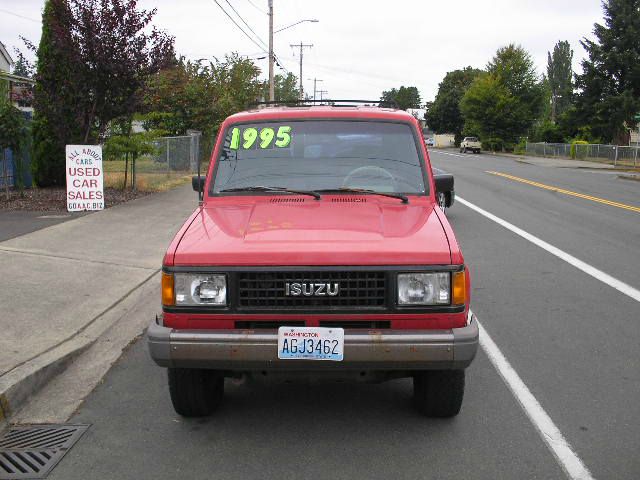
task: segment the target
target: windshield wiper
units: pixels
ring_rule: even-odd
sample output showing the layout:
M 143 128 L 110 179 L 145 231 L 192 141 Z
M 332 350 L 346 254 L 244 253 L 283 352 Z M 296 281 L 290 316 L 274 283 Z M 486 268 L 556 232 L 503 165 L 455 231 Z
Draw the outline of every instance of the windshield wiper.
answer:
M 388 192 L 384 192 L 367 189 L 344 187 L 339 188 L 315 190 L 315 192 L 322 193 L 336 193 L 345 192 L 350 193 L 371 194 L 383 196 L 400 199 L 405 204 L 409 203 L 409 200 L 407 196 L 400 193 Z
M 246 187 L 237 187 L 225 189 L 221 190 L 220 193 L 235 192 L 241 192 L 245 191 L 249 192 L 254 191 L 262 192 L 287 193 L 312 196 L 317 200 L 321 200 L 321 195 L 315 191 L 311 191 L 291 189 L 283 187 L 263 186 L 248 186 Z

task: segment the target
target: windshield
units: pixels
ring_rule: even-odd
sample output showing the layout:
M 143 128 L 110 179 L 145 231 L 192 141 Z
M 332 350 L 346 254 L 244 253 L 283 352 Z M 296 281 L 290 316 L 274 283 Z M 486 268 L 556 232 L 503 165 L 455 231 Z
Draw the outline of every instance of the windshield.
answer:
M 216 165 L 215 178 L 209 194 L 216 194 L 226 190 L 261 186 L 305 190 L 322 190 L 346 188 L 370 189 L 375 191 L 414 194 L 426 194 L 423 171 L 412 128 L 406 124 L 365 121 L 308 121 L 276 121 L 231 126 L 225 134 L 224 144 Z

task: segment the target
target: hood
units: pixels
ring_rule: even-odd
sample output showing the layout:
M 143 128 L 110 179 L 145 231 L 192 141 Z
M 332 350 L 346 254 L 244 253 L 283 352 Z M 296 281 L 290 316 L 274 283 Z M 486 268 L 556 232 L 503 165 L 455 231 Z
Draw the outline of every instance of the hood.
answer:
M 450 247 L 446 235 L 432 204 L 428 203 L 399 204 L 397 200 L 368 197 L 323 196 L 322 200 L 293 197 L 252 198 L 250 202 L 239 204 L 236 196 L 234 204 L 218 203 L 203 207 L 185 232 L 176 249 L 174 257 L 174 265 L 226 265 L 230 266 L 279 265 L 422 265 L 451 263 Z

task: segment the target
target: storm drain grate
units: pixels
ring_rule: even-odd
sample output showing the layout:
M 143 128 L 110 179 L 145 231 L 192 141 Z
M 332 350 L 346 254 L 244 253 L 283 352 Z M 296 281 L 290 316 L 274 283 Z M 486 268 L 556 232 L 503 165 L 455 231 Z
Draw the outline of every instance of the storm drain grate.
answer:
M 12 427 L 0 440 L 0 480 L 44 479 L 48 474 L 86 431 L 89 425 L 31 425 Z

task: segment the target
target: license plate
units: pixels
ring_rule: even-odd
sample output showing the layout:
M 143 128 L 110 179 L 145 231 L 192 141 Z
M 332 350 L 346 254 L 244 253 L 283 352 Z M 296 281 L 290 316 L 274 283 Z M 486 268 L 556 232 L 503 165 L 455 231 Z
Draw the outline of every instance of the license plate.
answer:
M 340 328 L 304 327 L 280 327 L 278 331 L 278 359 L 295 359 L 318 360 L 343 361 L 344 345 L 344 329 Z

